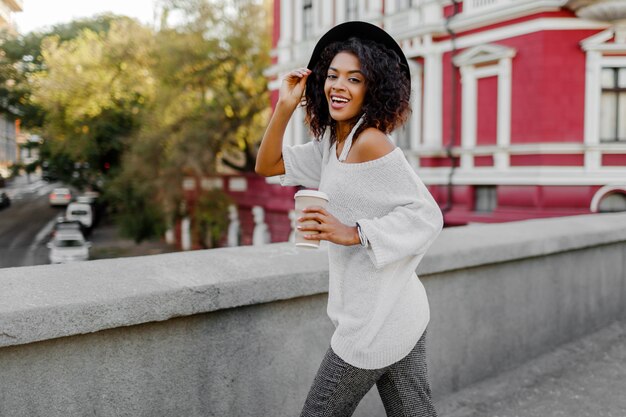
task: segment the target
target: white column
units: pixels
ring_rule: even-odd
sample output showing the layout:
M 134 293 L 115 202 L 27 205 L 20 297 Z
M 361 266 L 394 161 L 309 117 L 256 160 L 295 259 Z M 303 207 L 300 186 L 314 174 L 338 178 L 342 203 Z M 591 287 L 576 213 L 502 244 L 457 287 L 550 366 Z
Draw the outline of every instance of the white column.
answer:
M 442 144 L 442 55 L 438 52 L 431 52 L 425 56 L 424 81 L 424 111 L 423 115 L 424 127 L 424 145 L 429 148 L 440 148 Z
M 475 68 L 472 66 L 461 67 L 462 95 L 462 118 L 461 141 L 462 152 L 461 159 L 461 169 L 470 169 L 474 167 L 473 151 L 476 145 L 477 95 L 477 80 L 474 72 Z
M 297 215 L 295 210 L 290 210 L 288 214 L 288 217 L 290 221 L 291 229 L 288 239 L 288 242 L 295 243 L 297 226 Z
M 303 9 L 302 0 L 293 0 L 293 4 L 294 10 L 292 16 L 293 16 L 294 32 L 294 43 L 302 42 L 303 38 Z
M 166 231 L 165 234 L 165 239 L 166 243 L 171 245 L 174 244 L 175 244 L 175 232 L 172 226 L 170 225 Z
M 410 150 L 416 150 L 420 147 L 422 140 L 422 136 L 421 115 L 422 111 L 421 107 L 422 89 L 422 67 L 413 60 L 409 60 L 409 65 L 412 77 L 411 81 L 412 93 L 411 100 L 412 112 L 409 121 L 411 125 Z
M 344 22 L 346 18 L 346 13 L 345 15 L 346 7 L 345 0 L 335 0 L 335 12 L 336 20 L 334 23 L 335 25 L 339 23 Z
M 326 30 L 333 26 L 334 22 L 333 21 L 333 0 L 321 0 L 321 29 L 320 34 L 325 33 Z M 318 4 L 317 2 L 314 4 Z
M 240 242 L 240 223 L 237 206 L 233 205 L 229 205 L 228 209 L 229 211 L 229 224 L 227 232 L 227 247 L 234 247 L 239 246 Z
M 368 6 L 366 12 L 367 13 L 365 17 L 369 20 L 376 20 L 382 17 L 382 11 L 383 1 L 381 0 L 368 0 Z
M 293 26 L 293 12 L 292 8 L 293 2 L 292 0 L 281 0 L 280 11 L 280 38 L 278 42 L 278 46 L 287 46 L 292 42 L 293 38 L 293 34 L 292 30 Z
M 255 225 L 253 232 L 253 246 L 265 245 L 266 244 L 271 243 L 271 237 L 268 226 L 265 222 L 264 215 L 264 211 L 263 207 L 259 206 L 255 206 L 252 208 L 253 218 Z
M 585 154 L 585 170 L 595 170 L 601 167 L 601 155 L 597 147 L 599 143 L 599 118 L 601 98 L 601 87 L 600 83 L 601 77 L 601 62 L 602 56 L 600 51 L 588 51 L 586 61 L 585 101 L 585 115 L 584 138 L 585 147 L 590 149 L 586 149 Z
M 192 249 L 191 233 L 190 228 L 191 222 L 189 217 L 184 217 L 181 222 L 181 246 L 182 250 L 186 251 Z
M 494 164 L 497 169 L 505 169 L 509 167 L 509 154 L 508 150 L 510 145 L 511 123 L 511 108 L 512 104 L 511 83 L 511 77 L 512 65 L 511 58 L 502 58 L 499 63 L 497 109 L 498 107 L 497 122 L 497 140 L 498 150 L 494 156 Z

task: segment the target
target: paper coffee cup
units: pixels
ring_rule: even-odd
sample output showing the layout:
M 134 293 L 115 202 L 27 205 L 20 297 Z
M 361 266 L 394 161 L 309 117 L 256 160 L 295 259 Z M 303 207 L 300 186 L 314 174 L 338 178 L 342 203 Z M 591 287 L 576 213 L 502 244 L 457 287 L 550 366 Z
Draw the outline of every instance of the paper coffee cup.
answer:
M 320 206 L 326 208 L 329 199 L 328 195 L 323 192 L 312 190 L 300 190 L 294 195 L 295 203 L 296 219 L 302 217 L 304 213 L 301 211 L 305 208 L 313 206 Z M 320 240 L 308 240 L 304 238 L 304 235 L 319 233 L 315 231 L 301 231 L 296 228 L 295 241 L 296 247 L 311 248 L 319 248 Z M 313 220 L 302 222 L 296 222 L 296 225 L 303 225 L 317 223 L 317 222 Z

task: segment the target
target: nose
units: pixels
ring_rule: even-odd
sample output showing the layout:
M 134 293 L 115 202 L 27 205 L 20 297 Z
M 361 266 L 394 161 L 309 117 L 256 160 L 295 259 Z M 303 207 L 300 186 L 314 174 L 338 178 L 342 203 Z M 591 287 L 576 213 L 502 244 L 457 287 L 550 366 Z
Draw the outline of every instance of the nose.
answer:
M 339 77 L 334 80 L 332 85 L 331 88 L 333 90 L 345 90 L 345 88 L 343 80 L 341 77 Z

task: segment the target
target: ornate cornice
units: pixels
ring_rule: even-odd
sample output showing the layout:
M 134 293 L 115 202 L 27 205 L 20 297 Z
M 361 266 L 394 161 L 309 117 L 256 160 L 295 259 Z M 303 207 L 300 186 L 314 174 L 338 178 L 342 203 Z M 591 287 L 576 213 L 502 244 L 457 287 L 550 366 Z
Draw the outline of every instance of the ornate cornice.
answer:
M 617 22 L 626 20 L 626 1 L 622 0 L 570 0 L 566 5 L 575 12 L 579 17 L 592 20 L 596 20 L 610 22 Z

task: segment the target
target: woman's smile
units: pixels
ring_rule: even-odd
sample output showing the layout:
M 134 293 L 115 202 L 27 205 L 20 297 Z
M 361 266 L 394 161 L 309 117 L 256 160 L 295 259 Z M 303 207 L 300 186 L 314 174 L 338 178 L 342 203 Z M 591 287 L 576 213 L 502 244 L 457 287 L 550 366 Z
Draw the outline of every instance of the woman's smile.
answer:
M 325 94 L 329 105 L 329 112 L 331 117 L 338 122 L 350 121 L 361 114 L 366 90 L 365 78 L 361 70 L 359 59 L 353 54 L 349 52 L 339 52 L 333 59 L 329 67 L 324 87 Z
M 345 97 L 344 96 L 331 94 L 330 99 L 331 97 L 330 103 L 332 108 L 338 110 L 344 108 L 350 101 L 351 100 Z

